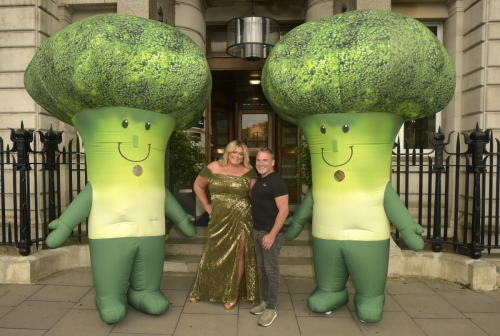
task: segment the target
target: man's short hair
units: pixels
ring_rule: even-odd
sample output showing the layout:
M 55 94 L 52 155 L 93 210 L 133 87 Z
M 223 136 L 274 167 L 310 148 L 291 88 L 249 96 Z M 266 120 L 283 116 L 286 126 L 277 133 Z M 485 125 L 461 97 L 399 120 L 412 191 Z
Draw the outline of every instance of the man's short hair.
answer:
M 260 148 L 259 148 L 258 152 L 264 152 L 269 154 L 272 160 L 274 160 L 274 154 L 272 150 L 270 148 L 266 147 L 262 147 Z

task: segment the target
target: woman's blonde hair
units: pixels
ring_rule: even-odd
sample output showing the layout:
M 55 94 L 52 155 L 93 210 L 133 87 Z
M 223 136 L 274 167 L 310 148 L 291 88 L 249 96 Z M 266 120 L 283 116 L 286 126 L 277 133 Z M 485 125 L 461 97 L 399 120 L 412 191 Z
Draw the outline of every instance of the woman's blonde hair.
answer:
M 232 140 L 226 147 L 222 158 L 219 162 L 220 166 L 225 166 L 228 162 L 228 157 L 229 153 L 233 152 L 237 147 L 241 147 L 243 150 L 244 155 L 243 160 L 243 165 L 249 169 L 253 169 L 253 168 L 250 163 L 249 157 L 248 150 L 247 146 L 241 141 L 237 140 Z

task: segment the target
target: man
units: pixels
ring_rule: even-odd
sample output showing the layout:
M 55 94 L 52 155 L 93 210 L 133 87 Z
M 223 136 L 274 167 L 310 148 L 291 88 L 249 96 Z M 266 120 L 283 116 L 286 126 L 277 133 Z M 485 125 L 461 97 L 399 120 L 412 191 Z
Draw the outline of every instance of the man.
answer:
M 270 326 L 277 316 L 276 307 L 280 279 L 279 266 L 279 254 L 285 240 L 283 226 L 288 214 L 288 191 L 284 179 L 274 171 L 274 153 L 268 148 L 260 148 L 256 157 L 256 167 L 261 176 L 253 187 L 251 200 L 254 223 L 254 229 L 253 236 L 260 276 L 260 282 L 263 302 L 249 311 L 255 315 L 262 315 L 258 323 L 262 327 Z

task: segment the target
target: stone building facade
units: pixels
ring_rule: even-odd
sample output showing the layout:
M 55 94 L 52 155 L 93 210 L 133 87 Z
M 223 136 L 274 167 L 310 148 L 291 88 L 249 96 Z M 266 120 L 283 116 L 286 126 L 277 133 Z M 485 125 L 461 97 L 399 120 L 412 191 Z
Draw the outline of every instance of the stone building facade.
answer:
M 24 89 L 23 80 L 24 71 L 38 48 L 45 40 L 66 26 L 89 16 L 105 13 L 128 14 L 156 20 L 158 9 L 161 5 L 164 20 L 193 39 L 206 54 L 212 71 L 235 71 L 244 70 L 250 73 L 261 70 L 265 61 L 251 62 L 221 56 L 216 50 L 225 50 L 224 41 L 216 39 L 217 27 L 223 26 L 234 17 L 252 15 L 272 17 L 285 26 L 290 27 L 341 12 L 343 7 L 348 10 L 375 8 L 401 13 L 436 27 L 436 31 L 455 64 L 457 76 L 456 92 L 452 101 L 441 113 L 437 121 L 446 135 L 450 132 L 471 132 L 477 123 L 481 129 L 490 128 L 498 138 L 500 127 L 500 0 L 292 0 L 244 0 L 240 1 L 228 0 L 0 0 L 0 135 L 7 144 L 11 128 L 18 128 L 23 120 L 25 128 L 46 131 L 52 126 L 55 131 L 63 131 L 64 143 L 77 136 L 74 128 L 55 119 L 33 101 Z M 208 158 L 217 154 L 208 149 L 213 147 L 211 129 L 212 111 L 209 105 L 206 110 L 205 135 Z M 234 114 L 230 122 L 237 123 L 241 115 Z M 271 144 L 276 147 L 279 140 L 271 140 Z M 237 138 L 237 130 L 231 136 Z

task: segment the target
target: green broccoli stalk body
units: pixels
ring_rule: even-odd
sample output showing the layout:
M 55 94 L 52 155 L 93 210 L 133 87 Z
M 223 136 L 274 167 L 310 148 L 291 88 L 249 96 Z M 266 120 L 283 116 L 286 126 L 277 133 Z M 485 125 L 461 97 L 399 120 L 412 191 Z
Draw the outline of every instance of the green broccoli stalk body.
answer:
M 200 119 L 211 90 L 211 75 L 204 55 L 190 38 L 173 28 L 155 21 L 120 15 L 99 15 L 78 22 L 57 33 L 43 44 L 28 67 L 25 76 L 26 88 L 35 101 L 60 120 L 74 125 L 82 137 L 86 152 L 88 184 L 58 219 L 48 225 L 53 230 L 46 239 L 47 245 L 52 248 L 60 246 L 85 217 L 89 217 L 88 230 L 92 272 L 96 289 L 96 305 L 104 322 L 115 323 L 124 318 L 128 303 L 144 313 L 157 315 L 167 312 L 169 303 L 159 288 L 163 272 L 165 221 L 165 215 L 173 221 L 184 235 L 191 237 L 197 233 L 192 225 L 193 217 L 188 215 L 165 186 L 165 152 L 168 140 L 174 129 L 185 129 Z
M 313 218 L 312 228 L 314 260 L 317 288 L 308 298 L 309 309 L 318 312 L 332 311 L 347 303 L 348 297 L 345 285 L 350 275 L 356 289 L 355 304 L 358 317 L 365 322 L 380 322 L 385 301 L 384 290 L 387 277 L 390 240 L 389 220 L 399 229 L 407 245 L 417 251 L 425 246 L 420 235 L 424 230 L 413 220 L 389 182 L 392 149 L 395 138 L 404 121 L 432 115 L 446 106 L 454 93 L 455 73 L 450 59 L 442 45 L 424 25 L 404 15 L 376 10 L 350 12 L 303 24 L 290 32 L 275 46 L 264 68 L 262 78 L 263 90 L 274 109 L 282 118 L 299 125 L 309 145 L 312 171 L 312 188 L 293 216 L 287 220 L 286 239 L 294 239 L 307 221 Z

